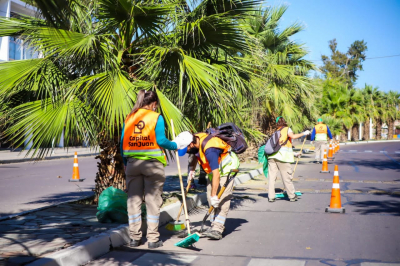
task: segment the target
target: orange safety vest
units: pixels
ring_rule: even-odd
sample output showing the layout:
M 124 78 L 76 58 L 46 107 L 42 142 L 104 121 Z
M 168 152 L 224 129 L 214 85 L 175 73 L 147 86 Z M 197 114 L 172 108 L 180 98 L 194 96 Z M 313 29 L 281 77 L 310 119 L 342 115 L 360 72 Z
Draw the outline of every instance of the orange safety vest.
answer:
M 216 148 L 221 149 L 224 151 L 223 152 L 219 158 L 218 161 L 219 165 L 229 154 L 229 151 L 231 147 L 230 145 L 229 145 L 224 141 L 217 137 L 212 137 L 206 144 L 203 151 L 202 144 L 204 140 L 209 134 L 205 133 L 198 133 L 194 135 L 200 139 L 199 154 L 198 160 L 200 164 L 206 173 L 208 174 L 212 172 L 211 168 L 207 159 L 205 155 L 206 150 L 209 148 Z
M 123 156 L 135 158 L 143 160 L 156 159 L 158 160 L 166 166 L 166 158 L 164 153 L 160 146 L 157 144 L 155 130 L 158 118 L 160 114 L 156 112 L 150 110 L 144 109 L 139 109 L 133 114 L 129 114 L 125 121 L 124 135 L 123 142 Z
M 327 141 L 327 135 L 328 131 L 327 129 L 327 125 L 323 124 L 318 124 L 315 126 L 315 130 L 316 134 L 315 137 L 315 141 Z

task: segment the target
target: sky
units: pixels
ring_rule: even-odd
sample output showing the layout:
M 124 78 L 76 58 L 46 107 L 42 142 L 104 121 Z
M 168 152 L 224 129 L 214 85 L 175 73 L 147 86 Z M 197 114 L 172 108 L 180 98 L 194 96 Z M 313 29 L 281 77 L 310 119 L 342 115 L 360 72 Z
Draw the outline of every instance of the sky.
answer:
M 366 56 L 371 58 L 363 62 L 363 71 L 359 71 L 356 87 L 363 88 L 366 83 L 386 92 L 390 90 L 400 92 L 400 0 L 275 0 L 267 1 L 267 6 L 273 6 L 284 4 L 290 6 L 281 19 L 280 29 L 283 29 L 295 22 L 300 22 L 305 26 L 305 30 L 295 35 L 293 40 L 304 44 L 310 52 L 306 59 L 311 60 L 319 66 L 322 65 L 321 55 L 330 56 L 328 41 L 336 38 L 338 45 L 338 51 L 347 52 L 348 48 L 355 40 L 364 40 L 367 44 Z M 397 57 L 371 59 L 375 57 L 393 56 L 398 55 Z

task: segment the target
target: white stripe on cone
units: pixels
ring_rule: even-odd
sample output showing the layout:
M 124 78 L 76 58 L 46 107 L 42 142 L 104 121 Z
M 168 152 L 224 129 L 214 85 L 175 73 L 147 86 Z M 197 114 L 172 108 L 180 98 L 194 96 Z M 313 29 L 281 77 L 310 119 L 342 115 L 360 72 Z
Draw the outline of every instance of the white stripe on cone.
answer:
M 332 188 L 334 188 L 339 189 L 340 187 L 341 186 L 337 183 L 333 183 Z
M 74 155 L 74 158 L 78 158 L 78 156 L 76 155 Z
M 339 176 L 339 175 L 338 171 L 334 171 L 334 176 Z
M 78 167 L 78 163 L 74 163 L 73 165 L 74 167 Z

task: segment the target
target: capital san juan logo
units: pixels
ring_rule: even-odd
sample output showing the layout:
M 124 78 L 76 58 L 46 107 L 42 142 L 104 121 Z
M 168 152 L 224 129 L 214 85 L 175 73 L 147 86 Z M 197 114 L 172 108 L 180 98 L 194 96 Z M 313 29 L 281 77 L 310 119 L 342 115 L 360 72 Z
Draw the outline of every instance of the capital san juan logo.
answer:
M 145 136 L 142 135 L 143 130 L 145 127 L 145 122 L 142 120 L 140 120 L 134 127 L 134 134 L 139 136 L 130 136 L 129 139 L 129 146 L 134 147 L 139 147 L 137 148 L 143 147 L 147 147 L 154 146 L 154 142 L 152 142 L 150 137 L 149 135 Z

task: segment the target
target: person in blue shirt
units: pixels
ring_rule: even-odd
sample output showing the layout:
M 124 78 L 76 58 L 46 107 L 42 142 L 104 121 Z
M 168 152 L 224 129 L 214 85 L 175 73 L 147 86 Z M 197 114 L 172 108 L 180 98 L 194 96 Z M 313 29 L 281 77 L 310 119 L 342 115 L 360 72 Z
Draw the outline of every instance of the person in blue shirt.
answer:
M 140 90 L 138 94 L 137 99 L 132 111 L 127 117 L 124 123 L 121 139 L 121 151 L 125 167 L 126 183 L 128 198 L 127 203 L 129 223 L 129 229 L 131 241 L 129 246 L 136 247 L 142 244 L 142 231 L 141 231 L 142 219 L 141 206 L 145 198 L 146 209 L 147 215 L 146 219 L 147 225 L 147 239 L 149 248 L 157 248 L 163 246 L 158 230 L 160 211 L 163 202 L 162 198 L 163 186 L 166 178 L 164 168 L 168 164 L 163 149 L 175 150 L 184 148 L 188 146 L 192 140 L 192 135 L 188 132 L 182 132 L 176 137 L 174 141 L 169 141 L 165 136 L 165 125 L 163 117 L 156 111 L 159 104 L 159 100 L 155 91 Z M 189 142 L 184 138 L 185 134 L 189 136 Z
M 325 150 L 326 152 L 328 148 L 328 137 L 330 138 L 329 139 L 333 139 L 331 132 L 328 126 L 324 124 L 321 118 L 320 117 L 317 121 L 317 125 L 313 128 L 311 135 L 311 141 L 314 141 L 315 151 L 315 163 L 321 163 L 323 159 L 324 153 Z

